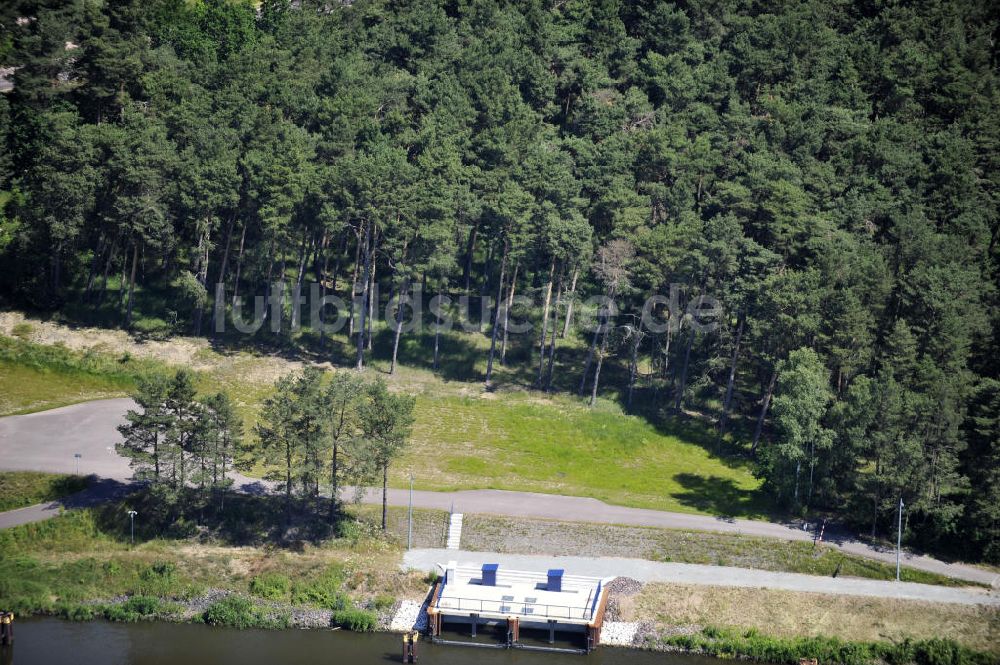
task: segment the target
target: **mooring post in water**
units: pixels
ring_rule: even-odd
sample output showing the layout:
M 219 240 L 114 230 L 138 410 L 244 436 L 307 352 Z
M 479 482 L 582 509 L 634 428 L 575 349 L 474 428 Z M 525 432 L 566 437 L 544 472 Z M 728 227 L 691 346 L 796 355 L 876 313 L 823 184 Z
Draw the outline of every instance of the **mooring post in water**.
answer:
M 402 663 L 416 663 L 417 659 L 417 643 L 419 635 L 417 632 L 408 632 L 403 634 L 403 650 Z
M 11 612 L 0 612 L 0 645 L 4 646 L 13 645 L 13 628 L 14 614 Z
M 556 620 L 548 620 L 549 628 L 549 644 L 554 644 L 555 640 L 555 632 Z
M 471 637 L 477 637 L 477 632 L 478 614 L 473 613 L 469 615 L 472 621 L 471 628 Z

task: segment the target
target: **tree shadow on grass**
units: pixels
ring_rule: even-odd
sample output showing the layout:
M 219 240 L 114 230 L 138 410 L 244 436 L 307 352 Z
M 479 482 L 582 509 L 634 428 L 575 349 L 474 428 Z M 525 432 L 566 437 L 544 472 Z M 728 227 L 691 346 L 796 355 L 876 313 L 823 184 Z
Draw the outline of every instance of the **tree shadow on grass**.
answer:
M 759 492 L 739 488 L 732 480 L 713 476 L 704 477 L 688 473 L 678 473 L 672 477 L 685 490 L 671 494 L 682 505 L 718 515 L 724 518 L 772 516 L 773 512 L 763 499 Z
M 179 493 L 164 492 L 160 487 L 142 487 L 122 498 L 96 507 L 96 520 L 101 531 L 123 541 L 130 540 L 129 510 L 135 510 L 135 540 L 141 541 L 163 538 L 196 538 L 203 541 L 242 546 L 267 544 L 288 549 L 301 549 L 305 543 L 316 544 L 341 534 L 342 526 L 354 518 L 336 509 L 331 516 L 329 499 L 308 500 L 295 498 L 289 505 L 281 495 L 204 491 L 190 488 Z

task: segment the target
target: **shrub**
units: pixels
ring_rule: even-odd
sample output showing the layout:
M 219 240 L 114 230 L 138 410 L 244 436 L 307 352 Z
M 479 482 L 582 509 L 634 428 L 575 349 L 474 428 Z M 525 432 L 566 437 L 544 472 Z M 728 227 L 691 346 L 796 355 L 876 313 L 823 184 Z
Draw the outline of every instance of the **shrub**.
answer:
M 341 590 L 344 576 L 344 570 L 339 566 L 334 565 L 329 567 L 320 577 L 309 582 L 297 582 L 292 586 L 291 595 L 291 601 L 295 604 L 307 604 L 336 609 L 343 605 Z
M 377 617 L 374 612 L 366 610 L 354 608 L 345 608 L 334 612 L 332 618 L 334 624 L 355 632 L 372 632 L 376 629 L 377 623 Z
M 111 621 L 130 623 L 150 618 L 155 615 L 162 605 L 160 599 L 152 596 L 136 595 L 120 604 L 107 606 L 104 612 L 105 618 Z
M 373 535 L 373 528 L 370 524 L 354 519 L 343 519 L 337 522 L 336 529 L 337 537 L 347 541 L 354 546 L 363 539 Z
M 13 326 L 11 332 L 12 336 L 24 340 L 28 340 L 35 329 L 32 325 L 26 322 L 22 322 Z
M 88 621 L 94 619 L 100 612 L 101 608 L 90 605 L 83 605 L 68 603 L 56 605 L 55 614 L 60 617 L 72 621 Z
M 256 606 L 250 599 L 235 595 L 230 595 L 212 604 L 204 613 L 203 619 L 208 625 L 233 627 L 238 629 L 257 628 L 287 628 L 290 624 L 290 616 L 286 613 L 270 613 L 263 608 Z
M 734 631 L 708 626 L 699 634 L 661 637 L 661 643 L 689 650 L 695 650 L 723 658 L 740 658 L 773 663 L 794 663 L 803 658 L 816 658 L 819 662 L 843 665 L 875 665 L 883 663 L 894 665 L 986 665 L 993 661 L 989 655 L 970 650 L 949 639 L 935 639 L 912 642 L 908 640 L 901 643 L 879 642 L 846 642 L 832 637 L 813 637 L 790 639 L 765 636 L 752 629 L 741 634 Z
M 249 587 L 250 593 L 271 600 L 283 600 L 287 598 L 291 587 L 291 583 L 288 577 L 280 574 L 265 574 L 256 576 L 251 581 Z
M 171 325 L 162 319 L 153 317 L 151 318 L 142 317 L 135 320 L 132 325 L 133 332 L 140 338 L 155 340 L 164 340 L 168 339 L 172 331 Z
M 395 603 L 395 599 L 393 596 L 386 594 L 379 594 L 373 599 L 372 604 L 373 609 L 378 610 L 386 610 L 392 607 Z
M 147 595 L 163 596 L 170 595 L 174 582 L 174 573 L 176 569 L 175 564 L 167 562 L 158 562 L 141 571 L 139 576 L 140 582 L 138 589 L 142 594 Z

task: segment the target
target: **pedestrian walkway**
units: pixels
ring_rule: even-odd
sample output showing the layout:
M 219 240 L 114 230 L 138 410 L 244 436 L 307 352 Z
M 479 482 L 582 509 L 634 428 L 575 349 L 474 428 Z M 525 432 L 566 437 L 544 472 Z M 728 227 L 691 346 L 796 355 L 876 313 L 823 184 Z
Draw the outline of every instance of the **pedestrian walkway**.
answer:
M 838 577 L 838 578 L 720 566 L 658 562 L 639 559 L 599 557 L 525 555 L 443 549 L 415 549 L 405 552 L 401 568 L 426 572 L 441 571 L 438 565 L 456 560 L 459 566 L 481 566 L 483 562 L 498 563 L 502 568 L 543 571 L 552 568 L 564 569 L 568 574 L 602 577 L 625 576 L 644 582 L 660 582 L 729 587 L 765 588 L 792 591 L 886 598 L 972 605 L 1000 606 L 1000 593 L 992 590 L 969 588 L 956 588 L 913 583 Z

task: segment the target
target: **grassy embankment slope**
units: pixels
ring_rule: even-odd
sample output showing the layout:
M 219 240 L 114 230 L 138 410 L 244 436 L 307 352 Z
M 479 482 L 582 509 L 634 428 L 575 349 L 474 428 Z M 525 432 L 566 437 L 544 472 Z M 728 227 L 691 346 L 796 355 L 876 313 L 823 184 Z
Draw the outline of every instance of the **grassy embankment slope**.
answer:
M 406 531 L 405 508 L 390 511 L 390 537 L 377 535 L 378 511 L 373 507 L 352 508 L 355 519 L 344 522 L 331 538 L 317 544 L 302 542 L 287 548 L 230 543 L 224 528 L 208 535 L 203 529 L 188 537 L 145 538 L 142 528 L 136 546 L 129 546 L 122 506 L 75 511 L 46 522 L 0 531 L 0 597 L 6 607 L 21 613 L 42 612 L 73 619 L 204 621 L 243 626 L 281 627 L 303 622 L 301 616 L 326 611 L 325 620 L 368 631 L 396 599 L 421 599 L 428 583 L 420 574 L 400 572 L 397 567 Z M 998 609 L 749 589 L 722 589 L 684 585 L 648 584 L 636 595 L 617 598 L 620 620 L 653 620 L 650 647 L 711 648 L 723 655 L 762 656 L 773 662 L 795 662 L 798 657 L 823 657 L 823 661 L 870 665 L 886 662 L 879 654 L 894 654 L 892 662 L 928 665 L 968 665 L 991 662 L 1000 651 L 995 635 L 1000 618 Z M 414 533 L 417 546 L 440 545 L 444 513 L 417 510 Z M 920 656 L 898 660 L 911 649 Z M 945 654 L 927 660 L 927 652 Z
M 612 503 L 671 511 L 751 517 L 767 516 L 767 504 L 755 490 L 759 485 L 745 461 L 716 457 L 711 434 L 701 425 L 655 424 L 641 417 L 625 415 L 615 403 L 603 400 L 592 410 L 576 397 L 528 390 L 514 370 L 498 369 L 497 391 L 485 392 L 481 382 L 448 380 L 455 367 L 440 375 L 404 364 L 390 380 L 397 388 L 417 394 L 416 422 L 408 451 L 393 468 L 390 483 L 402 488 L 412 470 L 417 488 L 440 490 L 484 488 L 536 491 L 595 497 Z M 248 424 L 254 423 L 261 403 L 277 377 L 302 365 L 278 356 L 213 350 L 205 340 L 187 338 L 142 344 L 117 331 L 72 330 L 52 324 L 14 324 L 23 339 L 0 338 L 0 415 L 57 407 L 72 402 L 126 394 L 141 373 L 185 365 L 197 370 L 202 391 L 229 390 Z M 452 346 L 463 349 L 463 374 L 479 377 L 478 354 L 467 351 L 472 343 L 483 345 L 483 337 L 464 333 Z M 367 371 L 371 375 L 386 375 L 386 363 L 378 358 Z M 67 348 L 37 343 L 54 341 L 65 343 Z
M 858 642 L 888 641 L 897 645 L 907 639 L 947 638 L 972 649 L 1000 656 L 1000 609 L 992 607 L 938 604 L 915 601 L 831 595 L 762 589 L 743 589 L 655 583 L 646 585 L 638 595 L 621 600 L 622 619 L 630 621 L 653 620 L 660 634 L 651 641 L 687 647 L 686 639 L 695 628 L 694 637 L 704 639 L 697 631 L 709 626 L 722 627 L 718 634 L 709 628 L 707 637 L 747 653 L 747 637 L 767 635 L 782 640 L 798 640 L 811 637 L 825 637 Z
M 0 598 L 5 609 L 25 614 L 46 613 L 73 619 L 107 618 L 126 621 L 144 618 L 214 622 L 204 611 L 230 593 L 251 601 L 240 616 L 221 623 L 280 627 L 288 625 L 291 609 L 332 610 L 368 619 L 391 606 L 396 598 L 422 598 L 428 587 L 420 574 L 398 571 L 400 533 L 405 539 L 405 509 L 392 509 L 389 538 L 377 534 L 375 510 L 356 508 L 321 545 L 295 541 L 295 547 L 273 547 L 251 536 L 244 545 L 231 539 L 232 533 L 209 525 L 188 523 L 189 535 L 176 534 L 171 537 L 149 537 L 143 519 L 151 519 L 152 510 L 144 510 L 137 525 L 137 543 L 130 546 L 124 502 L 98 509 L 77 510 L 46 521 L 0 531 Z M 441 516 L 416 510 L 415 536 L 422 545 L 439 545 Z M 243 517 L 255 515 L 253 503 L 267 500 L 246 499 L 234 509 Z M 217 612 L 240 610 L 223 604 Z

